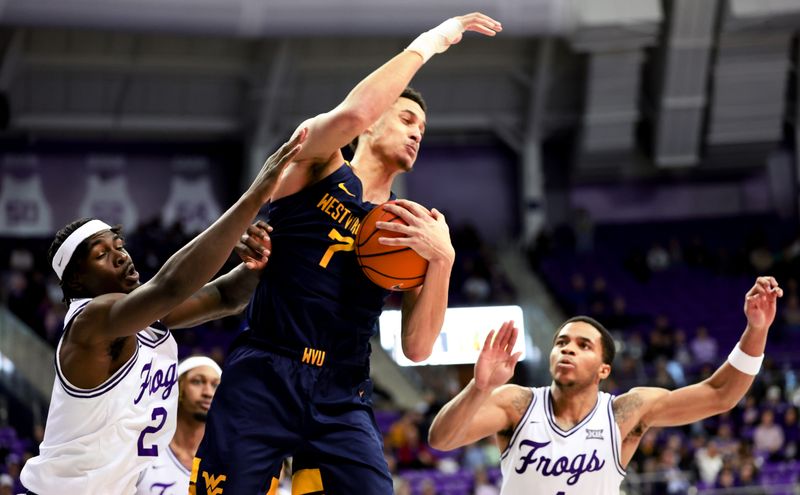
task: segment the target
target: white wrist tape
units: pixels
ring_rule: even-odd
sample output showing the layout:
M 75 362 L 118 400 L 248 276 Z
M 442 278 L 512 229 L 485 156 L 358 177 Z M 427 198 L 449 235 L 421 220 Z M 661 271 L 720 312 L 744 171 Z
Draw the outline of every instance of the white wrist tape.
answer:
M 419 35 L 405 50 L 419 53 L 423 57 L 423 62 L 427 62 L 434 54 L 446 51 L 450 45 L 457 41 L 464 32 L 464 28 L 461 23 L 455 18 L 450 18 L 445 21 L 436 27 Z
M 728 362 L 735 368 L 743 373 L 750 375 L 757 375 L 764 359 L 764 354 L 757 357 L 751 356 L 743 352 L 740 347 L 738 342 L 728 357 Z

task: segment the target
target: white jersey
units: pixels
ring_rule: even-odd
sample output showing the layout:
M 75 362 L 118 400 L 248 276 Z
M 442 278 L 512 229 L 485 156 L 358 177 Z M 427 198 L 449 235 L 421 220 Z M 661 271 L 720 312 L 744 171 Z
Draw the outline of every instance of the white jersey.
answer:
M 187 495 L 189 488 L 190 472 L 177 458 L 171 448 L 167 446 L 147 469 L 142 474 L 137 484 L 137 488 L 136 495 Z
M 554 421 L 550 387 L 532 388 L 533 396 L 528 408 L 514 431 L 508 447 L 501 456 L 501 468 L 503 479 L 501 491 L 503 495 L 533 494 L 552 495 L 618 495 L 625 472 L 620 463 L 620 433 L 612 411 L 613 396 L 599 391 L 596 404 L 589 414 L 578 424 L 567 431 L 562 430 Z
M 178 396 L 177 373 L 177 344 L 168 329 L 157 323 L 138 332 L 136 350 L 130 360 L 101 385 L 91 389 L 82 389 L 70 384 L 62 372 L 59 357 L 63 335 L 56 351 L 56 374 L 43 442 L 40 446 L 40 455 L 29 460 L 22 469 L 21 480 L 27 489 L 40 495 L 83 493 L 96 494 L 133 495 L 138 477 L 168 445 L 175 431 Z M 73 301 L 65 318 L 65 336 L 74 319 L 91 300 L 82 299 Z

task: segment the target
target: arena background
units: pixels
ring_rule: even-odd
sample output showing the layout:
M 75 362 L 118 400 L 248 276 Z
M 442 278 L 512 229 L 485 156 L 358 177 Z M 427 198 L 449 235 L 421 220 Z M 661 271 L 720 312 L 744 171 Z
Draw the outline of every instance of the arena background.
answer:
M 397 193 L 446 212 L 458 255 L 449 294 L 451 307 L 518 304 L 524 311 L 529 353 L 517 370 L 517 384 L 548 385 L 546 358 L 554 329 L 570 314 L 590 314 L 614 331 L 620 351 L 605 390 L 621 392 L 638 383 L 672 388 L 701 379 L 721 363 L 744 327 L 743 296 L 757 274 L 774 274 L 786 291 L 770 336 L 765 366 L 750 393 L 731 413 L 687 427 L 649 431 L 629 468 L 625 494 L 799 494 L 797 365 L 800 360 L 800 246 L 797 143 L 800 130 L 800 2 L 793 0 L 497 0 L 489 1 L 233 0 L 0 0 L 0 267 L 3 277 L 0 316 L 0 467 L 15 483 L 24 460 L 37 451 L 53 380 L 52 358 L 64 312 L 60 290 L 45 255 L 54 232 L 73 218 L 89 215 L 124 224 L 134 259 L 146 279 L 172 253 L 231 203 L 263 161 L 303 119 L 332 108 L 364 76 L 444 18 L 479 9 L 504 23 L 504 32 L 492 40 L 470 36 L 448 53 L 429 62 L 412 82 L 428 99 L 428 130 L 414 171 L 398 183 Z M 400 368 L 376 344 L 372 371 L 379 390 L 376 410 L 399 493 L 496 494 L 498 453 L 490 441 L 446 454 L 425 446 L 426 429 L 433 415 L 472 375 L 471 365 Z M 233 317 L 195 330 L 176 332 L 182 356 L 203 351 L 220 360 L 242 321 Z M 486 331 L 500 322 L 485 320 Z

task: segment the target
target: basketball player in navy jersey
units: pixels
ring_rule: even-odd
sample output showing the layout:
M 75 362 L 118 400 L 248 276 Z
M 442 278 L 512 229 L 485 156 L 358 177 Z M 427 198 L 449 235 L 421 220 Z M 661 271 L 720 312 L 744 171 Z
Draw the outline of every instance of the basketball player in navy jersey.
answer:
M 59 231 L 49 251 L 51 264 L 59 277 L 69 308 L 56 352 L 56 376 L 40 454 L 27 462 L 20 477 L 30 494 L 47 495 L 66 493 L 133 495 L 138 477 L 166 447 L 175 431 L 178 398 L 177 345 L 168 328 L 190 326 L 242 310 L 259 277 L 241 266 L 210 283 L 206 283 L 220 269 L 263 204 L 270 199 L 287 164 L 298 154 L 307 131 L 302 130 L 285 146 L 269 158 L 249 188 L 223 216 L 171 257 L 151 280 L 142 285 L 118 229 L 95 219 L 74 221 Z
M 532 488 L 544 495 L 617 495 L 628 464 L 635 452 L 643 435 L 649 428 L 685 425 L 726 411 L 734 407 L 748 390 L 760 368 L 769 328 L 774 320 L 777 300 L 783 293 L 774 277 L 759 277 L 745 296 L 744 309 L 748 325 L 727 361 L 709 378 L 699 383 L 671 391 L 662 388 L 638 387 L 617 397 L 599 391 L 599 382 L 609 376 L 615 351 L 613 338 L 599 322 L 587 317 L 572 317 L 557 330 L 550 356 L 550 370 L 553 380 L 549 387 L 531 388 L 503 384 L 511 378 L 519 354 L 511 354 L 518 333 L 512 322 L 505 322 L 496 335 L 489 334 L 476 364 L 474 378 L 461 393 L 443 407 L 432 423 L 429 436 L 430 445 L 440 450 L 451 450 L 495 434 L 501 451 L 502 493 L 506 495 L 529 493 Z
M 197 495 L 275 493 L 282 460 L 293 455 L 293 493 L 360 494 L 391 494 L 392 482 L 382 451 L 382 440 L 372 415 L 369 373 L 370 338 L 375 332 L 387 291 L 372 284 L 360 270 L 354 254 L 354 241 L 362 218 L 377 205 L 392 198 L 391 187 L 394 177 L 413 168 L 425 129 L 425 103 L 417 92 L 406 88 L 413 76 L 433 54 L 442 52 L 459 41 L 466 30 L 492 36 L 502 29 L 499 23 L 481 13 L 452 18 L 417 38 L 411 45 L 361 81 L 338 106 L 301 124 L 310 130 L 302 151 L 288 167 L 269 207 L 269 223 L 274 227 L 272 255 L 248 309 L 250 331 L 226 360 L 224 379 L 213 403 L 192 476 Z M 381 240 L 384 245 L 412 248 L 429 262 L 424 285 L 404 294 L 402 344 L 404 355 L 417 362 L 429 356 L 443 321 L 454 253 L 444 216 L 436 210 L 429 211 L 414 202 L 403 200 L 385 207 L 409 225 L 379 223 L 377 227 L 404 233 L 404 237 Z M 346 163 L 340 149 L 358 137 L 353 163 Z

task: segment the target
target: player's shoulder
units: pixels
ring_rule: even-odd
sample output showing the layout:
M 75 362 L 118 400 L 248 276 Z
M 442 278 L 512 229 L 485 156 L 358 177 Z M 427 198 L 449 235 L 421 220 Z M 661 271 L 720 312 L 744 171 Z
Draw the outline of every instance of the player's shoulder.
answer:
M 513 384 L 507 384 L 497 388 L 492 394 L 493 401 L 498 405 L 507 411 L 512 418 L 517 417 L 522 417 L 533 399 L 534 393 L 534 389 Z
M 83 305 L 79 313 L 75 317 L 75 324 L 84 324 L 89 321 L 107 316 L 114 304 L 118 301 L 124 298 L 127 294 L 123 293 L 107 293 L 93 298 Z
M 652 404 L 670 393 L 669 390 L 655 387 L 636 387 L 612 399 L 612 409 L 618 423 L 624 423 L 630 421 L 636 422 L 641 417 L 642 413 L 650 408 Z
M 71 309 L 67 316 L 70 330 L 69 334 L 72 341 L 83 339 L 95 340 L 99 336 L 103 336 L 105 325 L 114 304 L 126 296 L 124 293 L 108 293 L 92 298 L 75 310 Z M 75 315 L 69 315 L 74 311 Z

